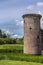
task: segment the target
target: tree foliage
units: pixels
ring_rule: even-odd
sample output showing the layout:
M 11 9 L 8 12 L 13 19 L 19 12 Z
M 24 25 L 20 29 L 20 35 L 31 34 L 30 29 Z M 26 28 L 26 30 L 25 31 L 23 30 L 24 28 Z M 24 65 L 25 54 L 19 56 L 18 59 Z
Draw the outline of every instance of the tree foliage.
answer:
M 3 32 L 0 28 L 0 38 L 9 38 L 11 36 L 9 34 L 3 33 Z

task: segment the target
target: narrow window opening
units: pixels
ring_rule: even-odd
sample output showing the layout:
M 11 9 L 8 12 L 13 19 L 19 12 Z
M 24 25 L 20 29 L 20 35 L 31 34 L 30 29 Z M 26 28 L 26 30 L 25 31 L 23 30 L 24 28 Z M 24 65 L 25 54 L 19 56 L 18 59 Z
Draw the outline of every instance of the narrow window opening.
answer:
M 37 39 L 39 39 L 39 36 L 37 36 Z
M 30 27 L 29 29 L 31 30 L 33 28 Z

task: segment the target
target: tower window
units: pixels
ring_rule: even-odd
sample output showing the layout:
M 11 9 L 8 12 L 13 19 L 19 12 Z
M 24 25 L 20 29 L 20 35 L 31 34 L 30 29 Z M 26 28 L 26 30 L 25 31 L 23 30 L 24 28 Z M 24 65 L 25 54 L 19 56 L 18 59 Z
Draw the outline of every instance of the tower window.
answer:
M 37 39 L 39 39 L 39 36 L 37 36 Z
M 31 30 L 33 28 L 30 27 L 29 29 Z

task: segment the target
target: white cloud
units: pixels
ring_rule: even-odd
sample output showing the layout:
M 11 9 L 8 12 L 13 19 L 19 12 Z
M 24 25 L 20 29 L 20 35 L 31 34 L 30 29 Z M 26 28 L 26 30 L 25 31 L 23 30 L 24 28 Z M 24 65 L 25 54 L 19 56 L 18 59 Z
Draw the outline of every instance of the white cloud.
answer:
M 38 14 L 42 15 L 41 22 L 41 26 L 43 23 L 43 13 L 40 11 L 38 11 Z
M 39 2 L 38 1 L 37 6 L 43 6 L 43 2 Z
M 16 34 L 11 36 L 13 38 L 17 38 L 19 36 Z
M 43 13 L 40 11 L 38 11 L 38 14 L 42 15 L 41 20 L 40 18 L 41 22 L 40 20 L 41 29 L 43 29 Z
M 20 26 L 18 25 L 23 26 L 23 21 L 20 21 L 16 20 L 16 25 L 18 26 Z
M 18 21 L 17 19 L 16 22 Z
M 11 38 L 22 38 L 24 36 L 16 34 L 14 35 L 12 35 Z
M 11 32 L 9 30 L 3 29 L 2 28 L 2 32 L 7 34 L 11 34 Z
M 6 34 L 10 34 L 11 32 L 7 30 L 6 33 Z
M 28 10 L 33 10 L 34 8 L 34 6 L 32 5 L 30 5 L 28 6 L 27 7 Z
M 38 15 L 39 13 L 42 17 L 41 20 L 41 24 L 43 24 L 43 13 L 40 12 L 42 11 L 38 11 Z
M 38 14 L 42 14 L 41 15 L 43 14 L 39 11 L 38 10 Z
M 14 37 L 17 37 L 19 35 L 15 34 Z
M 43 13 L 40 11 L 38 11 L 38 14 L 42 15 L 42 19 L 43 17 Z
M 23 21 L 21 21 L 21 26 L 23 26 Z

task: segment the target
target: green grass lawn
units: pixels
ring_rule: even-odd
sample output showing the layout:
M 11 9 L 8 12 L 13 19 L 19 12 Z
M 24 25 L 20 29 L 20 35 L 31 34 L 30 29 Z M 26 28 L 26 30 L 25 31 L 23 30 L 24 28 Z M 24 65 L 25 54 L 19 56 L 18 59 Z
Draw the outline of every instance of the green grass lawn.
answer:
M 0 53 L 0 60 L 12 60 L 21 61 L 34 62 L 43 63 L 43 56 L 41 55 L 42 56 L 32 55 L 28 55 L 20 53 Z
M 0 45 L 0 49 L 14 49 L 19 50 L 23 50 L 23 45 L 21 44 L 2 44 L 4 45 Z
M 40 56 L 36 55 L 32 55 L 26 54 L 28 55 L 24 54 L 23 53 L 23 45 L 21 44 L 3 44 L 5 45 L 0 45 L 0 65 L 11 65 L 11 64 L 14 65 L 14 64 L 17 65 L 18 62 L 18 65 L 36 65 L 36 64 L 39 65 L 43 65 L 40 63 L 43 63 L 43 55 L 38 55 Z M 22 52 L 21 53 L 21 51 L 22 51 Z M 3 64 L 1 64 L 1 63 L 2 63 Z M 22 64 L 20 64 L 20 63 L 21 63 Z
M 23 52 L 23 45 L 21 44 L 2 44 L 4 45 L 0 45 L 0 53 L 3 52 L 1 53 L 10 52 L 16 52 L 14 53 L 18 52 L 16 53 L 21 52 Z
M 0 60 L 0 65 L 43 65 L 42 63 L 38 63 L 30 62 L 22 61 L 18 61 L 6 60 Z

